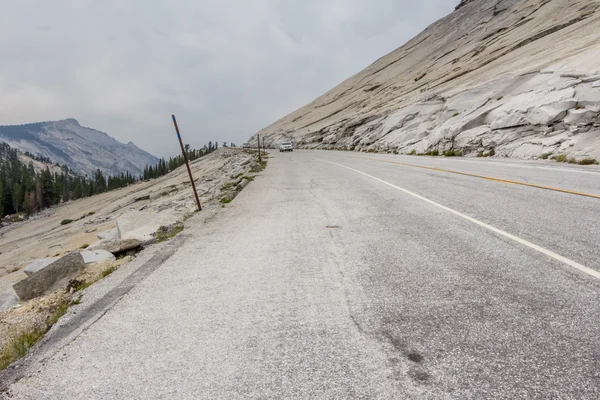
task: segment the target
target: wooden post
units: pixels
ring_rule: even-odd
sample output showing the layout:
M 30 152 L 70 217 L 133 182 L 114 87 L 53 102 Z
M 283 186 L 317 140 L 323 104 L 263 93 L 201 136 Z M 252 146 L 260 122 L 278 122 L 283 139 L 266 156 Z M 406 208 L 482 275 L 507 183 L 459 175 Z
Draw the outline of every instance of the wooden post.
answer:
M 262 163 L 261 153 L 260 142 L 260 135 L 257 134 L 258 150 L 259 163 Z
M 202 209 L 196 189 L 192 173 L 189 164 L 187 156 L 180 134 L 178 126 L 176 120 L 175 115 L 172 115 L 172 118 L 175 128 L 180 145 L 183 157 L 186 164 L 191 184 L 196 202 L 199 211 L 203 210 Z

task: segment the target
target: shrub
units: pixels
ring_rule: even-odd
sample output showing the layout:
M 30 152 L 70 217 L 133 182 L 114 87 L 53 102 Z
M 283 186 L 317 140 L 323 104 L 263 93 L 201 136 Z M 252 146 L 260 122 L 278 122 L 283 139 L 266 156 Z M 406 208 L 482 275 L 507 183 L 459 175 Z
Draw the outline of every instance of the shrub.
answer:
M 0 353 L 0 371 L 6 368 L 11 364 L 28 354 L 30 350 L 59 319 L 59 318 L 65 314 L 69 306 L 68 300 L 64 298 L 59 300 L 54 311 L 50 314 L 46 320 L 45 326 L 35 328 L 26 332 L 22 332 L 15 336 L 9 337 Z
M 182 224 L 178 224 L 170 226 L 160 226 L 156 233 L 157 242 L 160 243 L 173 238 L 177 235 L 183 231 L 184 227 Z M 102 275 L 105 276 L 107 275 Z
M 554 159 L 558 162 L 567 162 L 568 158 L 567 155 L 563 154 L 558 154 Z
M 222 191 L 232 189 L 235 185 L 235 183 L 233 182 L 228 182 L 224 184 L 220 188 Z
M 548 159 L 551 154 L 551 152 L 547 152 L 549 153 L 543 153 L 540 157 L 540 158 L 545 160 Z
M 118 269 L 117 268 L 116 266 L 115 266 L 113 266 L 108 268 L 104 270 L 103 270 L 101 274 L 103 278 L 109 275 Z
M 65 219 L 61 221 L 60 224 L 62 225 L 66 225 L 71 223 L 74 221 L 71 219 Z
M 580 165 L 592 165 L 599 164 L 599 163 L 596 159 L 590 158 L 584 158 L 586 159 L 582 159 L 577 162 Z
M 445 152 L 442 154 L 446 157 L 451 157 L 462 156 L 462 153 L 458 150 L 450 150 Z

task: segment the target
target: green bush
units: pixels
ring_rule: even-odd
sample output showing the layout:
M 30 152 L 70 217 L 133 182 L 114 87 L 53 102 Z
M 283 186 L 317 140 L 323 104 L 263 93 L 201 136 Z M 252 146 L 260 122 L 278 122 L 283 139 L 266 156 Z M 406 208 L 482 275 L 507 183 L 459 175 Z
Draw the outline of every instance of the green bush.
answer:
M 462 156 L 462 153 L 460 151 L 456 150 L 450 150 L 445 152 L 442 154 L 446 157 L 458 157 Z
M 117 268 L 116 266 L 115 266 L 113 266 L 108 268 L 104 270 L 103 270 L 101 274 L 103 278 L 109 275 L 118 269 Z
M 568 160 L 568 159 L 567 155 L 563 154 L 558 154 L 554 159 L 558 162 L 567 162 Z
M 62 225 L 66 225 L 71 223 L 74 221 L 71 219 L 66 219 L 62 220 L 60 224 Z
M 586 159 L 582 159 L 577 162 L 580 165 L 592 165 L 599 164 L 599 163 L 596 159 L 590 158 L 584 158 Z

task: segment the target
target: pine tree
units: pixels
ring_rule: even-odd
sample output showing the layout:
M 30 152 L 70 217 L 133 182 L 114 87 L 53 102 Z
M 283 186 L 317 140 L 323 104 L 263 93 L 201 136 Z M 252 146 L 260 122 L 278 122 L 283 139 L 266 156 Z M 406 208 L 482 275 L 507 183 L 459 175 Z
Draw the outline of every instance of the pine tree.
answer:
M 21 209 L 21 204 L 20 204 L 23 198 L 22 188 L 20 184 L 19 183 L 15 183 L 13 189 L 12 197 L 14 210 L 18 213 Z
M 24 196 L 23 205 L 23 209 L 26 214 L 29 215 L 32 213 L 32 208 L 30 200 L 30 193 L 25 193 Z
M 3 180 L 0 180 L 0 215 L 4 216 L 4 184 Z

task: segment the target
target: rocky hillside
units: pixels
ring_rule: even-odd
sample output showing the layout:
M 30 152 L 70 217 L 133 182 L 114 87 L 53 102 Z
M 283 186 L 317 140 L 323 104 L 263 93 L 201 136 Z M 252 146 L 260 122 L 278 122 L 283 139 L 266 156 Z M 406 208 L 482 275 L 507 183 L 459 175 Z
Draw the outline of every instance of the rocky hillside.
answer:
M 293 140 L 298 147 L 414 153 L 457 151 L 467 155 L 495 154 L 499 156 L 534 158 L 542 155 L 563 153 L 576 158 L 600 157 L 600 2 L 595 0 L 463 0 L 452 14 L 436 22 L 403 46 L 382 58 L 307 105 L 258 132 L 273 146 L 283 140 Z
M 145 165 L 154 165 L 158 162 L 157 158 L 139 148 L 132 143 L 124 144 L 119 142 L 105 133 L 89 128 L 81 126 L 74 118 L 59 121 L 34 123 L 24 125 L 0 126 L 0 140 L 21 151 L 49 158 L 52 162 L 67 166 L 74 171 L 92 176 L 97 169 L 101 169 L 105 175 L 115 175 L 128 171 L 133 175 L 142 175 Z

